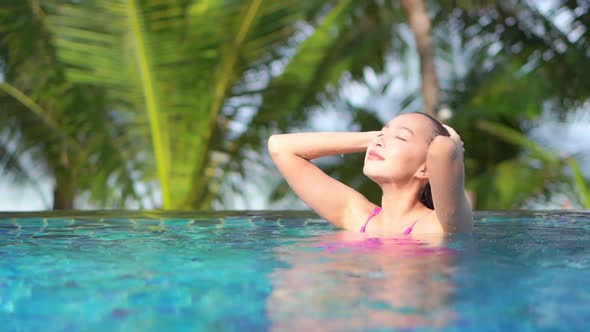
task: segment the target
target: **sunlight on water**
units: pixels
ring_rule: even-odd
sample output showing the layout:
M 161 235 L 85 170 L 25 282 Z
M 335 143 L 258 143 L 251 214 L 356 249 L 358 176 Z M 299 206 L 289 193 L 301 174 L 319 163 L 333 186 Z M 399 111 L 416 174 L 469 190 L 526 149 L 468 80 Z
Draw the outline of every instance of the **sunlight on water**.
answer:
M 0 319 L 3 331 L 158 330 L 192 331 L 199 330 L 301 330 L 346 331 L 395 329 L 488 331 L 545 329 L 585 330 L 585 322 L 590 315 L 590 288 L 586 285 L 590 278 L 590 212 L 560 212 L 480 213 L 477 217 L 475 235 L 444 238 L 403 238 L 377 239 L 361 234 L 336 230 L 310 213 L 250 212 L 229 212 L 205 214 L 105 212 L 52 214 L 0 214 Z

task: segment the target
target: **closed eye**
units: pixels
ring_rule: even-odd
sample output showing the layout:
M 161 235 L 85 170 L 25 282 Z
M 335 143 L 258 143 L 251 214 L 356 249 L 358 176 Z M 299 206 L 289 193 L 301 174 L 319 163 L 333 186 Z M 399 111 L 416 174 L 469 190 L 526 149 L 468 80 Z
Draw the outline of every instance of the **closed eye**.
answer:
M 401 137 L 397 136 L 396 137 L 396 138 L 402 140 L 403 141 L 407 141 L 407 140 Z

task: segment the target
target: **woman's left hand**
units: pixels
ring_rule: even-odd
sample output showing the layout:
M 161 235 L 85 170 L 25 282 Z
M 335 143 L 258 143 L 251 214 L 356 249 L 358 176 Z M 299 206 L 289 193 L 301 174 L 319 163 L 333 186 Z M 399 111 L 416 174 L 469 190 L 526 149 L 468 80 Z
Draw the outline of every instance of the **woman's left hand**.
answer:
M 450 135 L 450 138 L 454 140 L 462 149 L 463 153 L 465 151 L 464 144 L 464 143 L 461 139 L 460 135 L 451 127 L 447 125 L 443 124 L 444 127 L 446 128 Z

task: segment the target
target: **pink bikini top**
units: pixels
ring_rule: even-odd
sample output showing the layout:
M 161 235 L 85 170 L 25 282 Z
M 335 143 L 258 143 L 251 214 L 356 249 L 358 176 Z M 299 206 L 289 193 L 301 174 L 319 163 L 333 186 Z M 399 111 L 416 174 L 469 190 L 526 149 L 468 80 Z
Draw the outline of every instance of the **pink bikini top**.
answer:
M 363 226 L 361 227 L 360 232 L 363 233 L 365 232 L 366 228 L 366 227 L 371 219 L 375 217 L 382 209 L 381 207 L 376 207 L 372 213 L 368 218 Z M 419 220 L 416 220 L 405 230 L 403 234 L 405 235 L 409 235 L 411 232 L 414 226 L 417 222 Z

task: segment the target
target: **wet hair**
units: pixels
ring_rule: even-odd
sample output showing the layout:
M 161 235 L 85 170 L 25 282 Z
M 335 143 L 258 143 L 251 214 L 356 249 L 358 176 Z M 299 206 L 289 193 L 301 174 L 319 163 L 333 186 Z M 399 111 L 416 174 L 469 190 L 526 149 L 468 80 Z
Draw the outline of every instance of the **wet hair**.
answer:
M 431 120 L 434 126 L 433 135 L 428 139 L 428 144 L 432 143 L 435 137 L 440 135 L 450 137 L 450 134 L 446 128 L 435 118 L 425 113 L 419 112 L 413 112 L 410 114 L 419 114 L 424 116 Z M 434 210 L 434 205 L 432 197 L 431 188 L 430 183 L 427 183 L 421 192 L 419 198 L 420 202 L 430 209 Z

